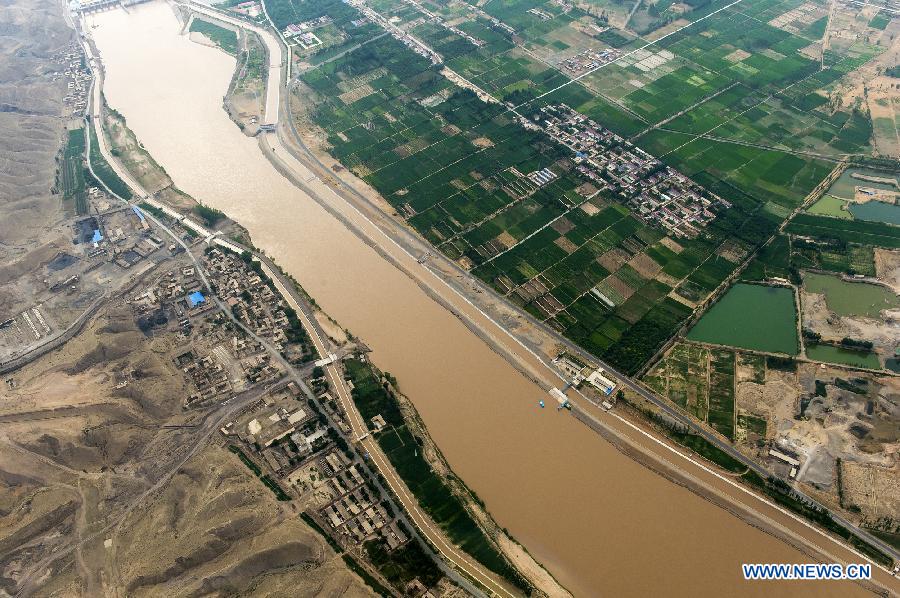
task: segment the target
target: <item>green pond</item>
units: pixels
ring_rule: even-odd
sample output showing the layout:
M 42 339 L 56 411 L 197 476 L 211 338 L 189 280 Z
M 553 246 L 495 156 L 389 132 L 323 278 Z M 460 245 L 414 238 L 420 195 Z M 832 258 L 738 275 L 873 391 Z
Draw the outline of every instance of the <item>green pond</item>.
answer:
M 812 273 L 805 273 L 803 277 L 803 285 L 805 290 L 812 293 L 824 294 L 828 309 L 842 316 L 862 316 L 878 318 L 881 310 L 892 308 L 900 306 L 900 298 L 888 288 L 877 285 L 866 283 L 848 282 L 836 276 Z
M 852 219 L 853 215 L 845 208 L 847 201 L 830 195 L 825 195 L 810 207 L 806 212 L 814 214 L 829 216 L 846 219 Z
M 849 206 L 849 211 L 855 219 L 876 222 L 881 222 L 889 224 L 900 225 L 900 205 L 892 204 L 879 201 L 871 201 L 863 203 L 854 203 Z
M 730 289 L 700 320 L 688 333 L 687 338 L 691 340 L 738 347 L 747 349 L 796 355 L 799 350 L 796 323 L 797 317 L 792 289 L 745 284 L 737 284 Z
M 843 364 L 872 369 L 881 369 L 880 361 L 876 354 L 872 353 L 837 347 L 829 345 L 816 344 L 806 347 L 806 353 L 807 357 L 812 360 L 830 363 Z
M 898 190 L 895 186 L 887 184 L 866 181 L 850 176 L 855 173 L 882 178 L 897 178 L 897 174 L 889 172 L 872 170 L 871 169 L 849 168 L 836 180 L 828 190 L 827 194 L 832 195 L 836 197 L 850 200 L 854 199 L 855 187 L 860 186 L 885 190 Z

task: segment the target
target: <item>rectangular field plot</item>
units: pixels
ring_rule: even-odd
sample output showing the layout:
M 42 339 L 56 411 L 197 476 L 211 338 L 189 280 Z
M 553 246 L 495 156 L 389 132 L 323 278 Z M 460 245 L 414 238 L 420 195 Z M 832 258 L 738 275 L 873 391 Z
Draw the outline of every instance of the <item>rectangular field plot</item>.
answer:
M 737 85 L 719 96 L 692 109 L 666 124 L 666 131 L 700 134 L 714 134 L 716 138 L 749 144 L 759 144 L 786 150 L 810 152 L 835 156 L 848 153 L 865 153 L 869 151 L 872 126 L 868 116 L 858 111 L 840 111 L 830 114 L 805 107 L 802 102 L 792 104 L 790 98 L 760 98 L 755 91 L 742 85 Z M 824 103 L 825 97 L 815 94 Z
M 734 438 L 735 416 L 735 388 L 734 384 L 735 370 L 735 354 L 730 351 L 715 350 L 710 352 L 710 376 L 708 424 L 730 440 Z
M 783 152 L 667 131 L 655 130 L 642 137 L 638 142 L 650 153 L 658 156 L 689 176 L 711 185 L 719 181 L 732 190 L 730 196 L 726 190 L 723 196 L 730 199 L 740 193 L 759 203 L 770 201 L 782 206 L 792 208 L 800 204 L 808 194 L 833 168 L 834 164 L 816 158 L 802 157 Z
M 833 168 L 832 155 L 867 151 L 868 137 L 864 115 L 844 109 L 830 114 L 821 90 L 839 81 L 869 50 L 863 47 L 828 58 L 824 69 L 803 51 L 821 35 L 820 10 L 799 0 L 758 0 L 722 9 L 727 1 L 687 2 L 676 24 L 652 23 L 644 6 L 635 13 L 641 27 L 664 36 L 652 44 L 599 22 L 601 18 L 569 3 L 534 0 L 408 4 L 374 0 L 368 5 L 441 55 L 434 64 L 390 35 L 361 37 L 361 47 L 332 55 L 301 75 L 309 119 L 325 131 L 331 152 L 346 167 L 373 186 L 409 225 L 441 251 L 525 311 L 629 374 L 639 371 L 695 310 L 783 221 Z M 729 350 L 705 351 L 705 387 L 676 382 L 671 397 L 724 435 L 734 437 L 734 358 Z M 868 273 L 873 266 L 871 247 L 791 248 L 789 237 L 780 236 L 756 258 L 744 277 L 789 276 L 792 265 L 803 260 Z M 278 0 L 276 23 L 336 12 L 333 24 L 350 42 L 353 27 L 368 28 L 354 8 L 336 0 Z M 800 215 L 787 232 L 829 227 L 836 238 L 863 233 L 890 247 L 888 228 L 839 229 Z M 572 81 L 582 64 L 572 59 L 605 48 L 613 58 L 580 81 Z M 449 81 L 447 67 L 501 102 L 487 101 Z M 555 132 L 546 114 L 570 112 Z M 796 353 L 790 338 L 769 350 Z M 668 15 L 674 4 L 663 1 L 657 9 Z M 599 0 L 613 15 L 618 4 Z M 586 148 L 591 136 L 604 141 Z M 703 20 L 680 30 L 689 20 Z
M 658 364 L 645 376 L 644 381 L 654 389 L 697 419 L 708 424 L 730 440 L 734 440 L 735 424 L 735 353 L 727 350 L 712 350 L 690 343 L 676 343 Z
M 380 28 L 372 22 L 354 23 L 359 17 L 357 10 L 339 0 L 265 0 L 266 10 L 273 23 L 280 31 L 284 31 L 291 25 L 310 24 L 310 30 L 323 42 L 309 51 L 303 52 L 305 59 L 313 63 L 318 63 L 356 45 L 371 39 L 381 32 Z M 316 21 L 324 17 L 324 22 Z
M 590 77 L 591 86 L 624 102 L 632 110 L 654 123 L 670 117 L 715 94 L 723 92 L 735 84 L 743 84 L 747 89 L 771 91 L 786 87 L 818 71 L 818 64 L 798 52 L 813 40 L 773 26 L 757 15 L 765 15 L 768 8 L 778 11 L 777 4 L 786 10 L 791 3 L 781 2 L 771 6 L 739 5 L 718 12 L 698 23 L 667 36 L 610 67 L 601 69 Z
M 832 239 L 846 243 L 863 243 L 877 247 L 894 248 L 900 248 L 900 227 L 882 223 L 834 218 L 809 214 L 798 214 L 787 227 L 788 232 L 800 235 L 805 235 L 825 239 Z

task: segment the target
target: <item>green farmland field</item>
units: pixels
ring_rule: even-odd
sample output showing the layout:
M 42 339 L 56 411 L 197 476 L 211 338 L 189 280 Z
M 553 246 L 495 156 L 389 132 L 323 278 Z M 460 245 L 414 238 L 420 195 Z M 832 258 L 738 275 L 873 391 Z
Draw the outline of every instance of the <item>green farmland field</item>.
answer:
M 125 199 L 131 199 L 132 195 L 131 191 L 127 184 L 120 178 L 109 164 L 102 156 L 97 139 L 95 127 L 89 127 L 91 143 L 90 150 L 90 159 L 91 165 L 95 173 L 110 190 L 117 195 Z
M 68 131 L 68 137 L 66 145 L 63 151 L 62 159 L 60 164 L 59 183 L 64 200 L 73 200 L 74 211 L 79 215 L 87 213 L 88 208 L 86 190 L 86 184 L 84 172 L 85 128 L 76 128 Z
M 707 422 L 713 428 L 730 439 L 734 439 L 735 427 L 735 352 L 728 350 L 711 350 L 696 344 L 681 342 L 675 344 L 659 364 L 644 377 L 645 382 L 659 393 L 701 421 Z
M 508 564 L 484 533 L 466 509 L 463 503 L 433 470 L 420 451 L 417 440 L 406 426 L 396 401 L 381 385 L 368 364 L 352 359 L 344 361 L 354 386 L 352 393 L 354 402 L 365 420 L 369 422 L 374 415 L 382 414 L 390 427 L 377 435 L 378 443 L 404 482 L 410 489 L 424 509 L 445 532 L 452 541 L 488 568 L 516 585 L 526 587 L 515 568 Z
M 803 27 L 779 28 L 769 22 L 801 4 L 798 0 L 763 0 L 726 8 L 724 0 L 694 5 L 684 18 L 701 21 L 646 47 L 628 31 L 593 35 L 581 25 L 594 18 L 576 7 L 567 10 L 544 0 L 494 0 L 478 5 L 483 14 L 461 4 L 425 3 L 433 18 L 415 6 L 376 0 L 370 5 L 384 17 L 411 27 L 411 32 L 439 53 L 447 66 L 505 104 L 486 103 L 441 75 L 440 69 L 389 36 L 375 38 L 354 8 L 337 0 L 265 0 L 278 27 L 328 14 L 346 35 L 367 43 L 303 73 L 304 103 L 311 104 L 309 119 L 325 131 L 333 156 L 376 189 L 415 230 L 447 256 L 534 317 L 629 374 L 639 371 L 703 300 L 757 248 L 834 168 L 832 157 L 870 152 L 871 123 L 865 113 L 847 108 L 830 111 L 825 91 L 881 50 L 866 44 L 834 51 L 823 66 L 800 51 L 821 38 L 827 12 Z M 564 103 L 621 135 L 731 203 L 697 238 L 668 239 L 661 228 L 648 224 L 604 191 L 594 192 L 572 162 L 572 153 L 537 130 L 523 129 L 508 104 L 527 117 L 546 104 Z M 867 273 L 874 272 L 873 246 L 895 247 L 890 230 L 872 227 L 841 229 L 817 214 L 800 214 L 786 232 L 829 239 L 820 245 L 795 243 L 782 235 L 747 268 L 744 278 L 789 277 L 801 267 Z M 623 55 L 576 81 L 556 64 L 585 47 L 622 49 Z M 548 167 L 558 177 L 536 189 L 522 175 Z M 635 26 L 651 32 L 656 26 L 643 6 L 635 14 Z M 493 17 L 516 31 L 515 36 L 490 21 Z
M 882 223 L 841 219 L 805 214 L 799 214 L 788 226 L 787 230 L 791 233 L 829 239 L 835 239 L 845 242 L 863 243 L 886 248 L 900 248 L 900 227 Z
M 237 35 L 234 31 L 199 18 L 194 18 L 191 23 L 190 31 L 200 33 L 224 51 L 232 55 L 237 54 Z
M 846 209 L 847 201 L 830 195 L 826 195 L 814 203 L 807 211 L 812 214 L 828 216 L 845 219 L 853 219 L 852 214 Z

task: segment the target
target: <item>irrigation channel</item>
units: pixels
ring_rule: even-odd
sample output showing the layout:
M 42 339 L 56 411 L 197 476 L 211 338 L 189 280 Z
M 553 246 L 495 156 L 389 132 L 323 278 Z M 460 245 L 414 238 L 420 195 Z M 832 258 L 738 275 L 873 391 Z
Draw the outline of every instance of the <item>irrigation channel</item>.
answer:
M 398 377 L 402 391 L 411 398 L 456 473 L 483 499 L 494 518 L 576 595 L 635 595 L 684 593 L 699 596 L 720 595 L 726 587 L 731 595 L 866 595 L 863 587 L 845 582 L 811 583 L 787 582 L 743 583 L 740 566 L 743 562 L 810 562 L 810 557 L 765 531 L 745 523 L 730 510 L 773 524 L 777 533 L 822 551 L 830 559 L 859 563 L 863 559 L 813 529 L 659 445 L 650 438 L 599 412 L 621 435 L 653 456 L 655 470 L 676 476 L 684 485 L 704 485 L 714 500 L 732 505 L 726 511 L 631 459 L 574 418 L 536 407 L 547 391 L 526 378 L 409 277 L 341 223 L 334 212 L 358 219 L 331 193 L 331 212 L 280 174 L 255 140 L 244 135 L 222 109 L 222 97 L 232 76 L 236 60 L 219 50 L 190 42 L 168 3 L 153 2 L 89 16 L 89 31 L 100 53 L 105 71 L 104 93 L 108 104 L 121 113 L 144 146 L 183 191 L 230 216 L 249 230 L 255 244 L 302 284 L 324 310 L 368 344 L 374 364 Z

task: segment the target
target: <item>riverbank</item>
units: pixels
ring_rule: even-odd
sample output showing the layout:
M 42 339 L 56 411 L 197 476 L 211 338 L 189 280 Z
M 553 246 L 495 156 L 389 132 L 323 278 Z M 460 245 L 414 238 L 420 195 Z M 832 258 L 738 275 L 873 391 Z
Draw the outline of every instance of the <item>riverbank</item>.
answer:
M 131 159 L 130 164 L 139 164 L 144 177 L 160 179 L 164 178 L 168 180 L 166 187 L 154 195 L 161 198 L 163 190 L 177 191 L 178 196 L 184 200 L 172 206 L 165 202 L 168 207 L 178 208 L 182 211 L 192 212 L 198 206 L 202 205 L 190 196 L 176 189 L 162 168 L 147 154 L 142 156 L 134 147 L 120 146 L 113 144 L 109 148 L 113 156 L 119 157 L 127 152 L 133 158 L 137 155 L 141 160 Z M 320 325 L 325 322 L 329 338 L 338 343 L 345 343 L 352 339 L 351 335 L 340 328 L 338 324 L 325 313 L 317 309 L 311 315 Z M 124 119 L 116 113 L 117 119 L 113 121 L 121 134 L 116 137 L 124 141 L 132 140 L 137 143 L 133 132 L 125 126 Z M 219 229 L 228 229 L 239 226 L 234 222 L 224 218 L 219 224 Z M 545 595 L 568 595 L 557 585 L 552 587 Z M 308 298 L 311 303 L 315 303 L 309 295 L 294 281 L 298 291 Z M 464 486 L 459 486 L 460 492 L 466 495 L 472 495 Z M 525 582 L 523 587 L 531 591 L 532 587 L 531 582 Z M 513 579 L 518 578 L 518 573 L 511 569 Z M 241 241 L 250 245 L 249 235 L 245 234 L 247 240 Z M 540 569 L 538 565 L 532 561 L 533 568 Z M 491 520 L 487 514 L 483 513 L 485 520 Z M 506 538 L 509 543 L 515 545 L 513 540 Z M 543 579 L 538 582 L 547 585 Z M 546 577 L 550 576 L 545 572 L 541 572 Z M 138 142 L 140 151 L 144 151 Z
M 784 508 L 772 505 L 784 518 L 775 517 L 776 522 L 747 510 L 733 502 L 735 498 L 714 488 L 715 483 L 685 474 L 665 458 L 649 454 L 646 446 L 622 440 L 623 431 L 618 427 L 599 427 L 597 419 L 581 411 L 582 421 L 605 438 L 622 453 L 668 480 L 679 485 L 810 556 L 820 559 L 824 558 L 821 547 L 789 530 L 790 520 L 799 521 L 817 532 L 823 533 Z M 471 281 L 455 264 L 444 259 L 442 255 L 423 251 L 427 259 L 422 266 L 442 278 L 443 282 L 494 324 L 500 321 L 512 331 L 507 334 L 536 358 L 554 356 L 566 349 L 585 357 L 585 352 L 520 312 L 475 281 Z M 302 140 L 298 145 L 286 136 L 279 139 L 300 158 L 305 155 L 322 168 L 316 171 L 309 161 L 305 163 L 325 180 L 351 189 L 350 195 L 337 192 L 368 220 L 383 230 L 394 227 L 387 236 L 405 248 L 416 247 L 419 239 L 408 239 L 403 236 L 414 234 L 395 211 L 370 187 L 343 167 L 340 163 L 328 154 L 322 132 L 316 133 L 314 125 L 308 120 L 299 128 L 291 121 L 295 136 Z M 506 347 L 505 342 L 475 323 L 430 287 L 417 283 L 434 299 L 463 321 L 471 331 L 534 383 L 544 388 L 553 386 L 544 373 Z M 697 465 L 695 458 L 670 445 L 671 440 L 697 453 L 717 469 L 722 463 L 708 457 L 696 444 L 687 444 L 667 434 L 655 439 L 658 445 Z M 729 482 L 742 491 L 757 497 L 761 494 L 772 500 L 764 485 L 738 482 L 733 478 Z M 635 430 L 653 421 L 644 411 L 635 410 L 624 417 Z M 700 441 L 711 450 L 722 451 L 699 436 L 684 434 Z M 659 405 L 648 404 L 659 417 L 667 417 L 672 414 L 659 411 Z M 785 504 L 792 510 L 804 513 L 806 508 L 792 502 Z M 722 480 L 722 475 L 707 469 L 706 473 L 710 473 Z M 794 317 L 793 329 L 798 327 L 799 319 Z M 302 103 L 294 96 L 292 106 Z M 352 228 L 353 224 L 342 218 L 342 222 Z M 586 356 L 589 361 L 596 362 L 594 356 Z M 420 280 L 407 271 L 412 279 Z M 630 384 L 631 389 L 641 387 Z
M 304 145 L 294 146 L 291 139 L 279 128 L 279 141 L 290 149 L 293 145 L 295 151 L 294 157 L 304 162 L 304 166 L 320 176 L 324 180 L 346 185 L 349 179 L 355 186 L 369 191 L 361 198 L 363 202 L 353 202 L 352 193 L 350 197 L 337 191 L 341 198 L 347 201 L 365 218 L 367 223 L 376 225 L 384 232 L 385 228 L 392 225 L 403 226 L 395 217 L 391 223 L 386 223 L 384 214 L 379 212 L 379 205 L 370 203 L 369 197 L 377 194 L 364 183 L 342 168 L 342 166 L 325 154 L 326 148 L 321 147 L 322 136 L 309 133 L 304 126 L 298 134 L 292 118 L 288 120 L 296 135 L 304 136 L 304 140 L 314 146 L 318 143 L 320 147 L 312 150 Z M 526 358 L 524 366 L 520 355 L 515 355 L 504 346 L 504 341 L 486 331 L 484 327 L 474 323 L 477 319 L 465 313 L 465 309 L 448 302 L 446 296 L 439 293 L 436 297 L 433 287 L 426 284 L 429 295 L 446 307 L 498 353 L 533 381 L 545 388 L 552 386 L 553 382 L 548 383 L 545 374 L 538 365 L 535 370 Z M 464 274 L 460 275 L 459 269 L 450 261 L 447 267 L 454 274 L 443 281 L 452 288 L 459 279 L 464 281 L 460 286 L 460 290 L 454 289 L 471 306 L 477 305 L 476 309 L 480 315 L 487 316 L 493 325 L 497 325 L 497 321 L 484 312 L 493 315 L 491 310 L 505 303 L 502 299 L 497 298 L 488 290 L 482 295 L 483 289 L 478 288 L 477 282 L 469 286 L 469 281 Z M 434 265 L 441 262 L 443 256 L 426 253 L 427 259 L 423 266 L 434 274 Z M 385 233 L 395 245 L 400 242 L 407 254 L 413 253 L 406 249 L 408 239 L 403 237 L 403 232 L 398 232 L 397 237 Z M 528 340 L 523 344 L 520 334 L 514 334 L 504 331 L 535 357 L 541 360 L 535 353 L 533 346 L 527 346 Z M 404 271 L 423 288 L 422 280 L 404 267 Z M 342 220 L 349 227 L 359 229 L 359 224 L 348 222 L 349 218 L 343 215 Z M 530 318 L 506 304 L 514 312 L 512 318 Z M 392 256 L 391 262 L 398 266 L 398 260 Z M 366 242 L 372 246 L 371 237 L 365 237 Z M 382 247 L 376 247 L 380 254 L 385 255 Z M 419 239 L 410 240 L 410 245 L 414 246 Z M 552 338 L 552 331 L 542 330 Z M 306 161 L 305 157 L 313 157 L 313 162 Z M 501 319 L 505 325 L 509 323 L 509 319 Z M 543 329 L 539 323 L 535 329 Z M 556 345 L 554 349 L 558 352 L 560 346 Z M 576 347 L 574 352 L 583 353 Z M 317 195 L 312 195 L 321 203 Z M 331 211 L 330 206 L 322 205 Z M 323 168 L 330 163 L 330 168 Z M 316 166 L 324 167 L 317 170 Z M 550 351 L 549 355 L 556 354 Z M 282 114 L 282 119 L 287 115 Z
M 400 392 L 395 378 L 362 361 L 350 362 L 349 370 L 354 386 L 353 398 L 366 420 L 380 416 L 386 422 L 370 428 L 384 451 L 423 505 L 451 535 L 458 544 L 463 546 L 484 564 L 518 585 L 523 586 L 521 574 L 539 595 L 554 596 L 572 595 L 496 522 L 487 511 L 484 504 L 453 471 L 430 434 L 411 401 Z M 440 482 L 432 481 L 434 475 Z M 481 537 L 474 530 L 480 529 Z
M 105 57 L 119 69 L 115 98 L 149 148 L 179 183 L 249 226 L 257 243 L 291 272 L 343 323 L 371 342 L 378 367 L 396 373 L 449 461 L 500 518 L 532 551 L 589 587 L 605 586 L 613 592 L 626 579 L 649 591 L 662 580 L 629 568 L 636 553 L 660 563 L 667 581 L 711 588 L 725 583 L 735 561 L 758 551 L 790 559 L 791 552 L 761 538 L 731 517 L 708 508 L 613 452 L 577 421 L 552 414 L 538 416 L 535 405 L 544 392 L 519 377 L 437 306 L 424 299 L 409 281 L 379 260 L 328 218 L 303 194 L 289 188 L 258 159 L 258 147 L 213 113 L 222 100 L 216 86 L 229 79 L 234 67 L 212 58 L 210 49 L 194 52 L 156 32 L 152 42 L 141 38 L 141 29 L 135 26 L 124 43 L 144 48 L 154 57 L 152 64 L 131 61 L 140 51 L 124 54 L 108 51 Z M 143 110 L 142 98 L 124 86 L 123 72 L 139 70 L 149 76 L 162 67 L 178 98 L 162 95 L 153 110 Z M 679 547 L 715 545 L 717 563 L 705 563 L 703 576 L 692 575 L 690 566 L 660 534 L 675 533 Z M 436 287 L 430 268 L 417 264 L 415 258 L 395 254 L 406 270 L 419 272 L 418 283 Z M 170 110 L 178 135 L 157 126 L 154 110 Z M 352 217 L 318 180 L 308 181 L 336 209 Z M 479 318 L 477 312 L 452 294 L 459 319 Z M 740 537 L 740 549 L 715 539 L 711 530 Z M 544 380 L 554 381 L 553 373 L 535 361 L 530 364 Z M 108 48 L 115 48 L 117 34 L 101 26 Z M 140 19 L 153 18 L 159 7 L 139 8 Z M 644 529 L 654 529 L 654 543 L 637 541 Z M 616 552 L 596 558 L 615 537 Z M 303 238 L 303 252 L 298 254 L 294 240 Z M 195 76 L 197 66 L 208 75 L 201 81 Z M 610 568 L 626 572 L 617 577 L 608 575 Z M 615 415 L 598 415 L 618 425 Z M 503 494 L 515 495 L 515 502 L 506 501 Z M 491 328 L 494 335 L 505 335 L 503 330 Z M 481 316 L 481 326 L 494 326 Z M 210 141 L 198 146 L 195 137 Z M 383 250 L 397 252 L 388 243 Z

